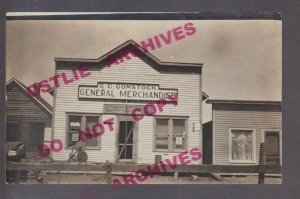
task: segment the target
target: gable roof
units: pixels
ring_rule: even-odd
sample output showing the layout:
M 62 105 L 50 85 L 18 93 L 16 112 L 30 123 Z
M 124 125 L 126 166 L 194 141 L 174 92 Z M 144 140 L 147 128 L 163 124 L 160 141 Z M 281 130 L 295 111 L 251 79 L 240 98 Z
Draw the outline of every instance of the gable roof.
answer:
M 110 56 L 116 57 L 120 57 L 118 55 L 125 50 L 130 51 L 138 52 L 140 58 L 151 66 L 155 69 L 159 71 L 170 71 L 194 73 L 201 73 L 202 68 L 203 64 L 201 63 L 187 63 L 163 62 L 158 59 L 148 51 L 147 52 L 138 44 L 134 40 L 129 40 L 97 59 L 93 59 L 71 58 L 54 58 L 57 66 L 61 66 L 70 67 L 74 67 L 74 64 L 87 64 L 92 67 L 98 67 L 101 69 L 105 67 L 108 62 Z
M 125 48 L 128 51 L 137 51 L 141 55 L 137 56 L 140 58 L 151 66 L 158 71 L 172 71 L 181 72 L 202 73 L 202 69 L 203 65 L 202 63 L 190 63 L 168 62 L 163 62 L 161 61 L 148 51 L 147 52 L 138 44 L 132 40 L 128 40 L 114 49 L 105 54 L 97 59 L 70 58 L 54 58 L 56 63 L 56 68 L 57 66 L 68 67 L 73 67 L 79 64 L 88 64 L 88 67 L 99 67 L 101 71 L 101 69 L 105 67 L 108 61 L 108 57 L 111 56 L 118 57 L 118 53 L 122 52 Z M 202 101 L 206 100 L 209 96 L 204 92 L 202 92 Z M 53 95 L 54 88 L 50 88 L 52 89 L 48 92 Z
M 41 96 L 33 97 L 27 93 L 26 86 L 22 83 L 16 79 L 15 78 L 11 78 L 6 84 L 6 91 L 8 91 L 15 87 L 17 87 L 19 91 L 20 91 L 26 96 L 34 103 L 43 111 L 51 117 L 52 117 L 53 111 L 53 110 L 52 106 L 45 101 Z

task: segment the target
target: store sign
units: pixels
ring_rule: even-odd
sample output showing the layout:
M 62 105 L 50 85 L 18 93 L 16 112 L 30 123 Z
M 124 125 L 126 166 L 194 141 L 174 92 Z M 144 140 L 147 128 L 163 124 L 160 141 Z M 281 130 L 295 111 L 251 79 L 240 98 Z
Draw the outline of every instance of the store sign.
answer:
M 71 122 L 70 125 L 72 127 L 80 127 L 80 122 Z
M 143 106 L 139 105 L 132 105 L 116 104 L 104 104 L 104 108 L 103 113 L 106 114 L 132 114 L 132 111 L 137 108 L 139 108 L 143 109 Z
M 124 83 L 118 83 L 98 82 L 98 86 L 85 86 L 79 85 L 78 96 L 81 99 L 110 99 L 133 100 L 157 101 L 162 98 L 175 97 L 178 93 L 178 89 L 164 89 L 160 88 L 158 84 L 146 84 Z

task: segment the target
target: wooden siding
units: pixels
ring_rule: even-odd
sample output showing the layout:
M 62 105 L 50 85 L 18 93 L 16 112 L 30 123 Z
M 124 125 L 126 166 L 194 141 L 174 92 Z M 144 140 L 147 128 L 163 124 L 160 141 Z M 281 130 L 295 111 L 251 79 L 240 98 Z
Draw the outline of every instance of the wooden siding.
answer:
M 52 134 L 51 136 L 52 132 L 52 128 L 50 127 L 45 127 L 44 136 L 44 142 L 51 142 L 52 138 L 51 140 Z
M 109 82 L 137 83 L 154 84 L 159 84 L 161 88 L 169 88 L 178 89 L 179 95 L 179 103 L 176 108 L 171 104 L 166 105 L 163 112 L 157 114 L 160 115 L 170 116 L 188 116 L 188 149 L 196 147 L 202 149 L 201 132 L 192 132 L 193 122 L 201 122 L 201 75 L 190 73 L 159 72 L 154 69 L 138 58 L 134 58 L 121 64 L 100 70 L 94 69 L 89 77 L 84 78 L 67 85 L 62 86 L 55 90 L 55 96 L 54 137 L 66 141 L 66 112 L 91 113 L 103 113 L 104 104 L 125 104 L 121 101 L 116 101 L 112 102 L 107 100 L 78 100 L 78 85 L 87 85 L 96 86 L 98 81 Z M 138 123 L 139 135 L 137 135 L 137 163 L 154 163 L 156 154 L 163 155 L 163 157 L 176 155 L 175 153 L 153 152 L 153 117 L 146 117 Z M 116 136 L 110 133 L 103 136 L 101 143 L 101 150 L 87 150 L 89 157 L 89 161 L 105 162 L 107 160 L 114 160 L 116 155 L 115 147 L 116 143 Z M 70 151 L 67 149 L 60 153 L 53 154 L 54 159 L 59 160 L 66 160 Z M 56 73 L 65 72 L 68 76 L 72 74 L 70 69 L 58 68 Z M 143 105 L 146 103 L 128 103 L 134 105 Z M 106 119 L 114 115 L 104 115 Z M 198 165 L 201 161 L 193 162 Z
M 7 91 L 6 112 L 6 122 L 13 122 L 15 121 L 19 122 L 19 130 L 18 141 L 22 141 L 26 143 L 27 149 L 28 150 L 29 143 L 30 137 L 29 135 L 30 131 L 30 125 L 33 123 L 44 123 L 46 130 L 47 128 L 48 135 L 52 128 L 52 121 L 51 117 L 44 112 L 34 103 L 23 93 L 15 87 Z M 31 153 L 28 151 L 28 155 L 38 154 L 36 153 Z
M 229 128 L 247 128 L 256 130 L 255 139 L 255 149 L 256 153 L 255 164 L 258 164 L 259 158 L 259 148 L 262 141 L 262 135 L 263 129 L 277 129 L 281 130 L 281 122 L 282 124 L 281 112 L 261 111 L 241 111 L 217 110 L 213 110 L 213 152 L 214 156 L 213 160 L 213 164 L 229 164 Z

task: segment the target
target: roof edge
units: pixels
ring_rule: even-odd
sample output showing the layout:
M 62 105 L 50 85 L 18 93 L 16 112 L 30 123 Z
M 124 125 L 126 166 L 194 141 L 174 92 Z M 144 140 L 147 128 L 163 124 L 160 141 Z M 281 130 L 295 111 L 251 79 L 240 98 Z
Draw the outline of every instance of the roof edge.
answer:
M 203 63 L 191 63 L 171 62 L 165 62 L 161 61 L 148 51 L 145 52 L 145 51 L 139 44 L 132 40 L 129 40 L 118 46 L 112 50 L 106 53 L 100 57 L 96 59 L 73 58 L 66 58 L 54 57 L 55 62 L 81 62 L 98 63 L 108 58 L 108 56 L 114 54 L 118 52 L 124 48 L 132 44 L 133 48 L 137 49 L 141 51 L 143 55 L 145 55 L 149 58 L 150 58 L 158 64 L 162 66 L 178 66 L 193 67 L 197 67 L 201 68 L 203 67 Z
M 6 90 L 7 92 L 7 88 L 10 84 L 15 83 L 23 90 L 23 92 L 29 99 L 38 104 L 44 109 L 46 113 L 52 117 L 53 111 L 52 106 L 40 96 L 41 97 L 33 97 L 28 94 L 26 90 L 26 86 L 21 82 L 15 78 L 11 78 L 10 80 L 6 82 Z
M 252 100 L 224 100 L 212 99 L 208 99 L 206 102 L 206 103 L 211 104 L 244 104 L 261 105 L 281 105 L 281 101 L 268 101 Z
M 207 94 L 203 91 L 202 92 L 202 101 L 204 101 L 209 98 L 209 95 Z

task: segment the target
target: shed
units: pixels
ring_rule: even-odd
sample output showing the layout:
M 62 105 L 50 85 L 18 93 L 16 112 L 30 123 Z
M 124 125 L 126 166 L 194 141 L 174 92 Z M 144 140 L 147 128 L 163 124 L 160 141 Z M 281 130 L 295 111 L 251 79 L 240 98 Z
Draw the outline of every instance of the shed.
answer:
M 265 146 L 267 158 L 267 164 L 277 165 L 282 163 L 282 125 L 281 102 L 277 101 L 266 101 L 232 100 L 207 100 L 206 102 L 212 105 L 212 114 L 213 148 L 213 164 L 220 165 L 228 165 L 240 164 L 245 165 L 258 164 L 259 156 L 260 144 L 265 142 Z
M 51 142 L 52 120 L 52 106 L 47 103 L 41 96 L 33 97 L 26 92 L 26 86 L 16 79 L 13 78 L 6 83 L 6 142 L 15 141 L 21 141 L 26 143 L 27 157 L 31 157 L 37 155 L 36 147 L 46 142 Z

